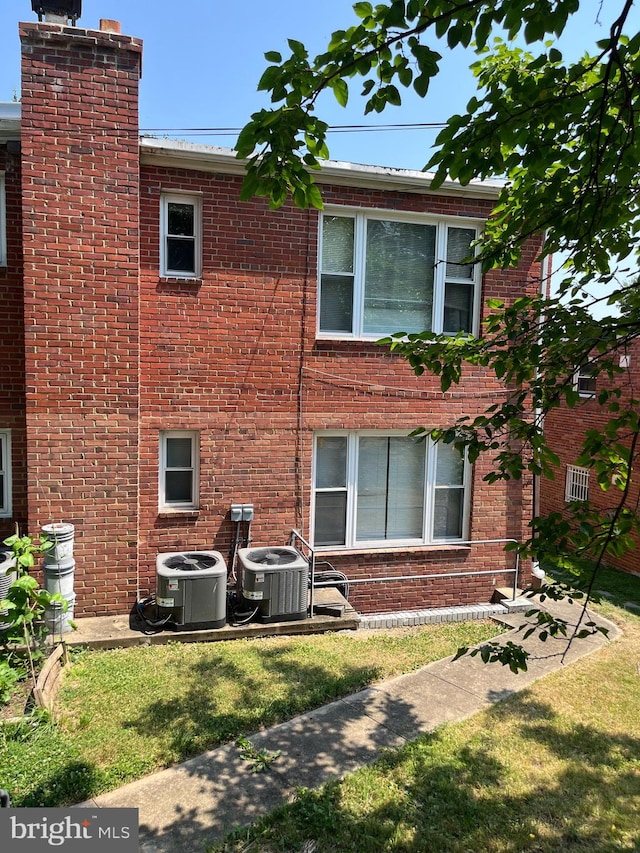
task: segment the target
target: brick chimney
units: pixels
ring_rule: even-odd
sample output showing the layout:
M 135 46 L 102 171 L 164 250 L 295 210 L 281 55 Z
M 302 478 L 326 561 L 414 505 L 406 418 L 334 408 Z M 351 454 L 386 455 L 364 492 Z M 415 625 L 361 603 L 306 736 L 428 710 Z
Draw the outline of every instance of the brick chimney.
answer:
M 22 23 L 19 28 L 22 46 L 22 193 L 24 276 L 29 531 L 36 534 L 43 523 L 63 521 L 76 525 L 76 615 L 105 612 L 106 605 L 125 607 L 136 587 L 137 531 L 137 440 L 138 398 L 139 164 L 138 91 L 143 47 L 139 40 L 110 31 L 95 31 L 49 23 Z M 105 591 L 105 568 L 122 578 L 116 596 Z

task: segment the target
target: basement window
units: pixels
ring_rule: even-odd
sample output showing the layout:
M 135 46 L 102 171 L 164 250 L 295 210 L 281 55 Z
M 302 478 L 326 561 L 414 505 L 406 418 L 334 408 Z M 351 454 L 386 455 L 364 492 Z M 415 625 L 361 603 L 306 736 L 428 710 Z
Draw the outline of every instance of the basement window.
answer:
M 160 250 L 161 276 L 166 277 L 191 279 L 201 277 L 201 197 L 185 194 L 164 193 L 161 197 L 161 215 L 160 220 L 161 242 Z
M 199 431 L 164 431 L 160 433 L 159 498 L 159 511 L 174 510 L 194 510 L 198 508 L 199 498 Z
M 566 471 L 565 488 L 565 502 L 580 501 L 584 502 L 588 500 L 589 492 L 589 477 L 590 473 L 589 469 L 572 465 L 567 465 Z
M 12 512 L 11 466 L 11 431 L 3 428 L 0 432 L 0 517 L 5 518 L 11 516 Z
M 470 484 L 470 467 L 451 445 L 436 444 L 430 440 L 418 441 L 401 433 L 361 432 L 320 432 L 315 437 L 314 471 L 313 540 L 315 547 L 375 548 L 392 544 L 402 546 L 464 541 L 467 532 Z

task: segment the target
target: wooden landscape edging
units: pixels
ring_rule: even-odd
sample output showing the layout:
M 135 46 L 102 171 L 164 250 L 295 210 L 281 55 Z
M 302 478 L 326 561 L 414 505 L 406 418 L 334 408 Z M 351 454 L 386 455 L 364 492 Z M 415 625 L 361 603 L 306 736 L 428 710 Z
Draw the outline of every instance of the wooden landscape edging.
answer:
M 38 677 L 33 693 L 35 703 L 37 707 L 46 709 L 49 713 L 53 713 L 62 674 L 62 669 L 68 662 L 68 653 L 65 645 L 61 642 L 55 648 L 43 667 Z

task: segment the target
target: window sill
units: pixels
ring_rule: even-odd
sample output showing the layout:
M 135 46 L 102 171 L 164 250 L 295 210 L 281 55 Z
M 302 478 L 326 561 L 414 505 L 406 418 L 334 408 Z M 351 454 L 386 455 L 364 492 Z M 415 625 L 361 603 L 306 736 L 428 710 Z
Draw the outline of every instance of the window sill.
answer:
M 204 279 L 200 276 L 182 276 L 162 275 L 159 276 L 159 282 L 163 284 L 188 284 L 201 285 Z
M 200 509 L 180 509 L 165 508 L 158 510 L 158 517 L 163 518 L 188 517 L 196 517 L 200 514 Z
M 463 551 L 468 552 L 471 550 L 471 546 L 465 542 L 445 542 L 443 543 L 433 543 L 421 545 L 405 546 L 400 545 L 396 546 L 367 547 L 353 548 L 343 548 L 335 546 L 319 546 L 313 549 L 317 555 L 328 556 L 380 554 L 386 554 Z

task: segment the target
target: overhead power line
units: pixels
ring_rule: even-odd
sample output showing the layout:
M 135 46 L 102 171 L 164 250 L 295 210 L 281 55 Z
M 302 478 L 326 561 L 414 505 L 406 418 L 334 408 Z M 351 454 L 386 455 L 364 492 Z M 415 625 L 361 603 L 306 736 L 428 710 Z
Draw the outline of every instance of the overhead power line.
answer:
M 401 130 L 418 130 L 444 128 L 447 124 L 443 122 L 434 122 L 431 123 L 365 124 L 341 125 L 329 126 L 328 132 L 335 133 L 354 133 L 383 132 Z M 192 135 L 223 136 L 239 134 L 242 128 L 238 127 L 186 127 L 182 128 L 156 127 L 140 128 L 141 133 L 171 135 Z

